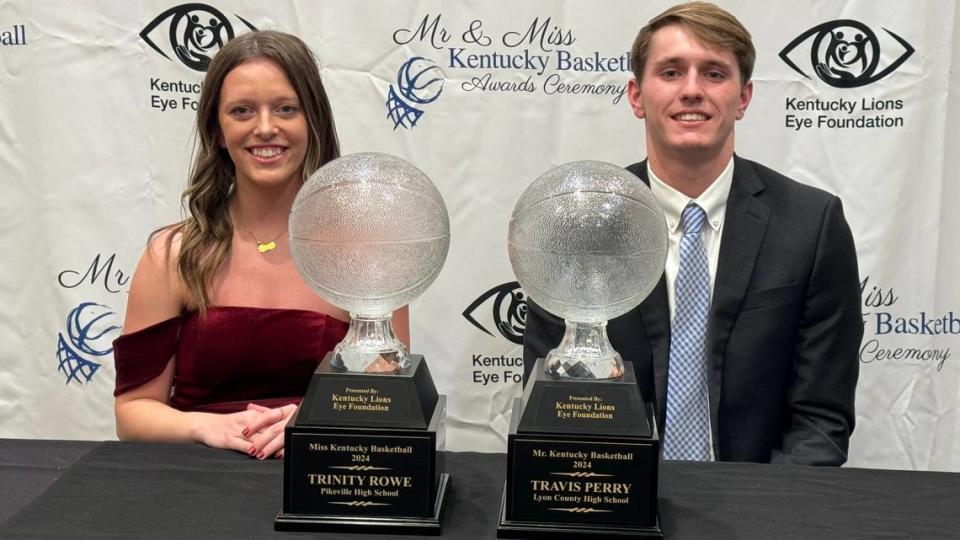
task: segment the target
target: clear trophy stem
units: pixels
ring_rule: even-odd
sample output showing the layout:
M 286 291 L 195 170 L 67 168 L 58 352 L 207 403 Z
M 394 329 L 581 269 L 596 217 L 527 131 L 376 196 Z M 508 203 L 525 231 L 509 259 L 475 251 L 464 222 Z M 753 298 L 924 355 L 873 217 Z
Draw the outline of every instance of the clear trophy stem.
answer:
M 391 325 L 392 314 L 380 316 L 351 314 L 351 321 L 345 337 L 333 350 L 334 356 L 332 360 L 333 367 L 353 372 L 380 373 L 396 372 L 410 366 L 409 354 L 406 346 L 396 338 Z
M 607 322 L 580 322 L 567 320 L 565 333 L 560 344 L 548 353 L 545 360 L 545 371 L 550 375 L 573 379 L 614 379 L 623 375 L 623 362 L 621 357 L 612 346 L 608 338 L 606 330 Z

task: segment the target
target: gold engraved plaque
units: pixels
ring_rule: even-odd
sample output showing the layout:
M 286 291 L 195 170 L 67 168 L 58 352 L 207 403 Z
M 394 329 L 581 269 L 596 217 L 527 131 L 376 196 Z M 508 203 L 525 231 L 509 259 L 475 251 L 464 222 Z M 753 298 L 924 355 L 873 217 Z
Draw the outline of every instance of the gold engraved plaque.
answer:
M 389 414 L 394 400 L 391 395 L 383 395 L 379 389 L 372 387 L 345 386 L 340 393 L 330 393 L 331 410 L 335 411 Z
M 331 512 L 331 506 L 350 508 L 349 512 L 361 515 L 430 515 L 433 509 L 429 503 L 432 477 L 429 472 L 433 441 L 428 437 L 378 437 L 312 433 L 293 435 L 291 450 L 300 453 L 299 473 L 288 488 L 297 492 L 292 498 L 291 513 Z
M 641 483 L 657 481 L 646 474 L 645 463 L 654 448 L 640 443 L 578 442 L 523 438 L 514 441 L 511 465 L 513 492 L 509 502 L 513 517 L 518 520 L 583 522 L 582 514 L 603 515 L 602 520 L 608 523 L 620 522 L 631 523 L 649 513 L 651 507 L 648 486 Z

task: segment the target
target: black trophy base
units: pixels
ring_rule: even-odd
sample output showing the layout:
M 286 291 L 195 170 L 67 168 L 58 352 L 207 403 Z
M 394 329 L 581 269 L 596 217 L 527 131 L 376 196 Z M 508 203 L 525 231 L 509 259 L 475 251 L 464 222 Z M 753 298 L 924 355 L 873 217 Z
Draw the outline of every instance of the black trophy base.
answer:
M 509 433 L 507 477 L 498 529 L 499 538 L 662 537 L 657 501 L 658 466 L 660 445 L 651 405 L 644 402 L 634 379 L 632 366 L 626 361 L 624 376 L 620 380 L 597 381 L 564 380 L 544 373 L 542 358 L 534 368 L 535 377 L 528 381 L 522 397 L 515 400 Z
M 452 486 L 449 474 L 441 473 L 433 515 L 424 518 L 408 517 L 346 516 L 341 515 L 295 514 L 279 512 L 274 522 L 274 531 L 322 532 L 375 533 L 429 535 L 433 536 L 440 535 L 442 531 L 442 519 L 446 497 Z
M 283 506 L 275 521 L 275 530 L 386 532 L 420 534 L 440 534 L 443 503 L 451 480 L 443 471 L 444 426 L 446 398 L 436 392 L 426 364 L 420 355 L 412 355 L 410 368 L 389 375 L 341 372 L 330 368 L 330 354 L 316 370 L 300 407 L 285 427 Z

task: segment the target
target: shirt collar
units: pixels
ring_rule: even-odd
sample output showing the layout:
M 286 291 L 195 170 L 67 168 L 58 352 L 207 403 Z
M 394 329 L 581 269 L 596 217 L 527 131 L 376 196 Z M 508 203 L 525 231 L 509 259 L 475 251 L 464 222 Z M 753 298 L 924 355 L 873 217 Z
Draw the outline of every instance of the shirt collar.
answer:
M 699 197 L 693 199 L 678 191 L 665 183 L 654 174 L 648 162 L 647 169 L 651 190 L 664 211 L 668 231 L 675 232 L 679 230 L 681 214 L 683 210 L 690 202 L 694 202 L 705 211 L 707 223 L 715 232 L 719 232 L 724 220 L 726 203 L 728 198 L 732 183 L 734 161 L 732 156 L 726 167 L 720 174 Z

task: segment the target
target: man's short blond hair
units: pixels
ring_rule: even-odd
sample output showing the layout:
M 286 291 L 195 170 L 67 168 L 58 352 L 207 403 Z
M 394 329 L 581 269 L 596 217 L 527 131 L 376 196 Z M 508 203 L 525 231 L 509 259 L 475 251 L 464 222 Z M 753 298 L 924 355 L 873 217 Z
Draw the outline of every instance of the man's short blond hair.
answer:
M 631 50 L 631 67 L 637 81 L 641 82 L 653 34 L 658 30 L 669 25 L 678 25 L 689 31 L 696 39 L 709 48 L 732 52 L 738 64 L 742 85 L 746 84 L 751 78 L 756 57 L 756 53 L 750 34 L 735 16 L 712 3 L 696 1 L 674 6 L 653 18 L 639 31 Z

